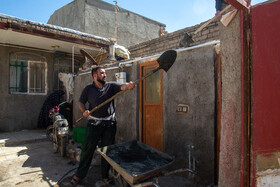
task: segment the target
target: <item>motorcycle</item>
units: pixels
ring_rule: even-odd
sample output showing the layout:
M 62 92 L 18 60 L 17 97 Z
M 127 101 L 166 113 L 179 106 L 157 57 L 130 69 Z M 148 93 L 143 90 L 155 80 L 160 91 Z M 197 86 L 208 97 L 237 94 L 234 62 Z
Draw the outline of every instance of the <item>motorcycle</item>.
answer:
M 69 133 L 69 125 L 67 120 L 63 115 L 59 113 L 60 107 L 62 105 L 66 103 L 66 101 L 65 101 L 56 106 L 49 111 L 49 116 L 51 119 L 53 124 L 46 128 L 46 134 L 49 140 L 53 142 L 53 147 L 56 153 L 57 152 L 59 151 L 61 156 L 64 157 L 65 157 L 67 152 L 67 148 Z

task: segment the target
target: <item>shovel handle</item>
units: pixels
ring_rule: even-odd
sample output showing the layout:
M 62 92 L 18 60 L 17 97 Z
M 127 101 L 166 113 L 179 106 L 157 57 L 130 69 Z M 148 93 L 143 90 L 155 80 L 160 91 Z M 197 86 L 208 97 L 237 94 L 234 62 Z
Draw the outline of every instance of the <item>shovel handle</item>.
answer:
M 158 71 L 160 69 L 159 65 L 158 67 L 154 69 L 148 73 L 144 76 L 132 83 L 136 84 L 139 84 L 141 81 L 150 76 L 154 73 Z
M 204 24 L 198 29 L 194 32 L 194 36 L 195 35 L 203 29 L 213 21 L 221 15 L 232 6 L 230 5 L 229 5 L 220 12 L 219 13 L 219 14 L 215 16 Z
M 97 110 L 114 99 L 119 96 L 123 94 L 126 90 L 123 90 L 119 92 L 113 96 L 97 106 L 92 109 L 89 113 L 90 114 Z M 84 116 L 80 117 L 80 118 L 75 121 L 78 122 L 84 118 Z
M 126 92 L 128 90 L 126 89 L 124 90 L 123 90 L 119 92 L 113 96 L 97 106 L 92 109 L 89 113 L 90 114 L 97 110 L 114 99 L 119 96 Z M 154 73 L 160 69 L 160 67 L 158 67 L 152 70 L 152 71 L 148 73 L 144 76 L 132 83 L 135 84 L 139 84 L 140 82 L 141 81 L 146 78 L 150 76 Z M 83 119 L 85 117 L 84 116 L 80 117 L 80 118 L 76 120 L 76 123 Z
M 76 124 L 77 123 L 84 118 L 83 116 L 81 117 L 76 120 Z

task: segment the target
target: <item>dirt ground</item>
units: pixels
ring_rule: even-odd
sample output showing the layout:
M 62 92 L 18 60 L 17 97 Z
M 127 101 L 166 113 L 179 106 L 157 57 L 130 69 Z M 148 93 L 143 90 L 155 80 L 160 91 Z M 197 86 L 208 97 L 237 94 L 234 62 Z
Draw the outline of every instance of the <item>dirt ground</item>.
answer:
M 61 157 L 58 153 L 54 153 L 52 147 L 51 142 L 45 141 L 36 142 L 22 145 L 0 147 L 1 151 L 0 156 L 0 166 L 1 164 L 0 173 L 0 186 L 40 186 L 42 187 L 47 186 L 51 186 L 68 170 L 72 169 L 74 166 L 69 160 Z
M 75 172 L 75 170 L 78 166 L 78 162 L 73 159 L 61 157 L 59 153 L 54 152 L 51 142 L 45 140 L 43 141 L 36 141 L 19 145 L 0 146 L 0 186 L 11 187 L 9 186 L 32 187 L 47 187 L 51 186 L 62 187 L 66 187 L 71 186 L 70 181 Z M 183 174 L 182 176 L 178 175 L 155 177 L 145 181 L 146 182 L 152 181 L 155 182 L 157 181 L 159 186 L 164 187 L 168 187 L 175 186 L 179 187 L 190 186 L 198 187 L 202 186 L 184 177 L 188 174 Z M 92 165 L 85 179 L 77 186 L 80 187 L 90 187 L 94 186 L 99 187 L 106 185 L 101 180 L 100 155 L 96 155 L 93 160 Z M 115 182 L 115 185 L 111 185 L 111 187 L 121 186 L 125 186 Z M 174 166 L 172 169 L 180 168 L 180 166 Z
M 144 184 L 151 182 L 155 182 L 158 186 L 163 187 L 174 187 L 172 186 L 181 187 L 201 187 L 204 185 L 201 185 L 193 180 L 193 175 L 189 178 L 185 176 L 191 176 L 187 173 L 181 173 L 179 174 L 167 176 L 158 175 L 137 184 L 135 184 L 135 187 L 140 187 L 141 185 L 145 186 Z M 93 187 L 91 186 L 99 187 L 103 187 L 107 186 L 101 181 L 101 170 L 100 165 L 97 164 L 100 162 L 100 155 L 95 155 L 95 157 L 93 160 L 96 164 L 90 168 L 88 173 L 85 179 L 84 179 L 76 186 L 79 187 Z M 110 176 L 114 179 L 115 183 L 116 184 L 109 186 L 112 187 L 129 187 L 128 183 L 121 179 L 120 178 L 116 180 L 112 177 L 112 174 L 110 170 Z M 72 178 L 72 174 L 71 176 L 66 177 L 60 182 L 55 186 L 58 187 L 67 187 L 71 186 L 70 182 Z M 174 165 L 169 168 L 169 171 L 172 171 L 179 167 L 178 164 L 180 163 L 174 163 Z M 168 170 L 164 171 L 168 173 Z M 155 186 L 153 185 L 148 185 L 151 186 Z
M 78 165 L 78 162 L 69 158 L 65 158 L 61 157 L 59 153 L 55 153 L 52 146 L 51 142 L 47 141 L 39 141 L 31 143 L 20 145 L 16 145 L 10 146 L 0 147 L 0 175 L 0 186 L 16 186 L 27 187 L 34 186 L 47 187 L 55 185 L 60 179 L 62 179 L 58 186 L 69 186 L 68 182 L 75 171 L 75 169 Z M 95 186 L 95 183 L 101 180 L 100 169 L 100 165 L 96 165 L 91 168 L 87 178 L 82 182 L 80 186 Z M 65 178 L 61 178 L 65 175 Z

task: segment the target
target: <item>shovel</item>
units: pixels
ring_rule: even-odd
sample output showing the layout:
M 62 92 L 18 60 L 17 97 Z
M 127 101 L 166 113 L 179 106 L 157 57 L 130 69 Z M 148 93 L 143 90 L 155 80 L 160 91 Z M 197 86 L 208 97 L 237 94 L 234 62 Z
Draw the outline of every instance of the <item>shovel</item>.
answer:
M 143 77 L 139 79 L 132 83 L 136 84 L 141 83 L 139 82 L 150 76 L 154 73 L 161 69 L 162 69 L 166 72 L 168 71 L 175 61 L 177 56 L 177 52 L 174 50 L 167 50 L 169 51 L 165 51 L 157 60 L 159 66 L 154 69 L 148 73 Z M 123 94 L 128 90 L 126 89 L 119 92 L 104 102 L 93 108 L 90 112 L 90 114 L 97 110 L 117 97 Z M 84 118 L 83 116 L 76 120 L 76 123 L 83 119 Z
M 203 29 L 207 26 L 213 21 L 219 17 L 227 10 L 232 6 L 230 5 L 228 5 L 228 6 L 224 8 L 224 9 L 211 19 L 205 23 L 192 34 L 185 33 L 184 37 L 183 38 L 180 42 L 180 47 L 183 47 L 188 46 L 195 41 L 193 39 L 192 37 L 194 36 Z

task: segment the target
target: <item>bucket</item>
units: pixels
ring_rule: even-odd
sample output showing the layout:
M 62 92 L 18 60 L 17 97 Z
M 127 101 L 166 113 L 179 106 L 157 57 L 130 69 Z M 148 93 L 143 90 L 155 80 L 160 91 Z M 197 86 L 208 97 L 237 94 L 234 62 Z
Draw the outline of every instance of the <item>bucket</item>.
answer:
M 73 130 L 73 134 L 72 136 L 74 141 L 78 142 L 79 143 L 83 143 L 86 130 L 85 128 L 79 127 L 74 127 Z

